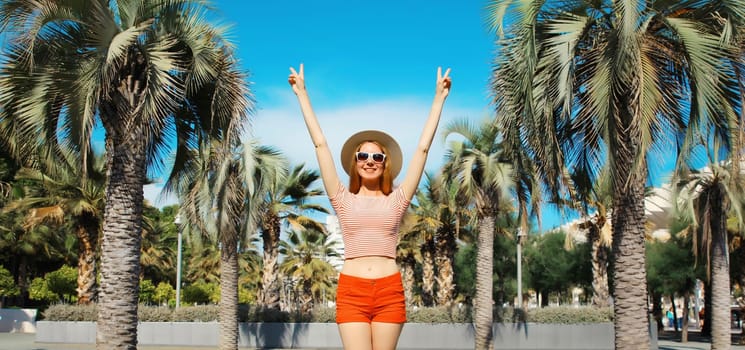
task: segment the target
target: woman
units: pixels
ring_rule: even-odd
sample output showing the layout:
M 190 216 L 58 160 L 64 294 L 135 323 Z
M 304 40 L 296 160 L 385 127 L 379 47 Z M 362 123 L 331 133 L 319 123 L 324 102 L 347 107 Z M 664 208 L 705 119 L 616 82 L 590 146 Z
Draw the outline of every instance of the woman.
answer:
M 406 317 L 404 296 L 400 273 L 395 262 L 399 223 L 416 190 L 425 166 L 426 158 L 438 125 L 443 105 L 449 93 L 451 82 L 448 69 L 443 73 L 438 67 L 435 97 L 416 150 L 409 164 L 406 176 L 398 188 L 393 189 L 393 180 L 401 169 L 402 159 L 400 148 L 393 138 L 383 132 L 371 130 L 359 132 L 346 140 L 341 153 L 341 164 L 350 178 L 349 189 L 340 182 L 331 153 L 311 105 L 304 81 L 304 69 L 302 63 L 297 71 L 292 67 L 288 80 L 298 99 L 304 119 L 314 145 L 324 186 L 332 205 L 340 221 L 345 248 L 345 258 L 337 290 L 337 321 L 344 348 L 357 350 L 366 349 L 395 349 Z

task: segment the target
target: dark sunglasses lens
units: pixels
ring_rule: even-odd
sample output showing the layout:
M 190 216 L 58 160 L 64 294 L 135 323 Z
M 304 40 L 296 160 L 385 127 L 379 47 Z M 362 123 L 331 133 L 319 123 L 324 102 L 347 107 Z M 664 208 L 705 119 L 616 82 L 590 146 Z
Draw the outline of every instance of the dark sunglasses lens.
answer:
M 374 161 L 380 163 L 381 163 L 384 161 L 385 157 L 385 155 L 380 153 L 376 153 L 372 155 Z
M 356 155 L 356 159 L 359 161 L 365 161 L 368 159 L 369 155 L 368 153 L 364 152 L 357 152 Z

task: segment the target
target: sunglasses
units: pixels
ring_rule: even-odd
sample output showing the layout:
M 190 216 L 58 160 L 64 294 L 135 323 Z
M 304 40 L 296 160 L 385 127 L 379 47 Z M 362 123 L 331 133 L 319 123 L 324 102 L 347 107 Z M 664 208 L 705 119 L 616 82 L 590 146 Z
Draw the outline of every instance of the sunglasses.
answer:
M 356 152 L 355 155 L 357 161 L 367 161 L 372 156 L 372 160 L 376 163 L 383 163 L 386 157 L 386 155 L 382 153 L 376 153 L 360 152 Z

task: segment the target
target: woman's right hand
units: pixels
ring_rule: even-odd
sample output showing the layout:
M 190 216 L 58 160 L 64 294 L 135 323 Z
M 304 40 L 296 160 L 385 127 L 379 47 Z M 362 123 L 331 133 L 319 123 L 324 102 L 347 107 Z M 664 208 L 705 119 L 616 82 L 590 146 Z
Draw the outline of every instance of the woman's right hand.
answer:
M 302 62 L 299 67 L 299 74 L 293 67 L 289 67 L 291 72 L 288 78 L 288 81 L 296 95 L 298 95 L 302 93 L 306 93 L 306 90 L 304 80 L 304 67 Z

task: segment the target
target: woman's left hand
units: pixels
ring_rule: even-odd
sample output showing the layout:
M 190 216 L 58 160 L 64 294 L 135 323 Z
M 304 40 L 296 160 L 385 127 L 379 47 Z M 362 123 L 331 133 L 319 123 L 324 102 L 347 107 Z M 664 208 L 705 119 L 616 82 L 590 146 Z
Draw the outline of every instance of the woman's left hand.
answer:
M 444 98 L 448 96 L 450 90 L 451 84 L 451 77 L 449 76 L 450 68 L 447 69 L 443 75 L 442 72 L 442 68 L 438 66 L 437 74 L 436 95 Z

